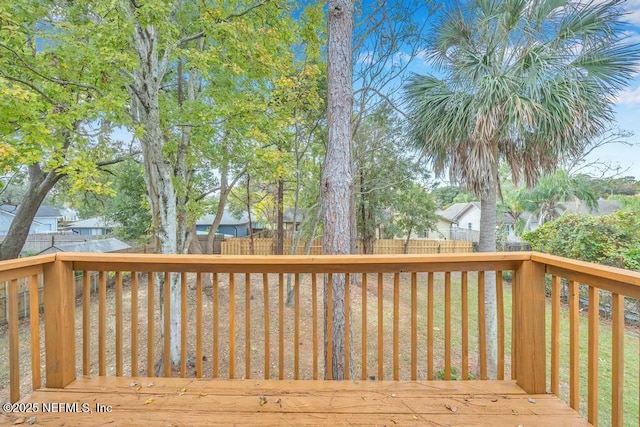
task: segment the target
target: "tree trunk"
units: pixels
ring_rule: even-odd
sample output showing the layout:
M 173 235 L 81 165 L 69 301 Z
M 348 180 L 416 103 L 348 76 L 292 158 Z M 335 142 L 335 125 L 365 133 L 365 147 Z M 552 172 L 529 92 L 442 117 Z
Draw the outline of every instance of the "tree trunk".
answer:
M 408 254 L 408 250 L 411 237 L 412 227 L 410 227 L 408 231 L 407 236 L 404 243 L 404 254 Z
M 324 220 L 323 249 L 324 254 L 349 254 L 351 250 L 351 207 L 352 177 L 351 152 L 352 78 L 352 68 L 351 45 L 353 25 L 353 0 L 330 0 L 328 7 L 328 43 L 327 47 L 328 61 L 328 140 L 321 184 L 321 190 Z M 334 274 L 332 282 L 332 297 L 333 311 L 329 313 L 326 299 L 328 283 L 325 279 L 325 343 L 328 333 L 332 333 L 332 375 L 330 379 L 345 379 L 345 373 L 345 329 L 345 278 L 343 274 Z M 327 331 L 327 319 L 332 316 L 333 331 Z M 325 351 L 325 366 L 328 366 L 328 355 Z
M 138 57 L 138 62 L 130 88 L 137 105 L 133 118 L 144 127 L 144 133 L 140 139 L 144 162 L 145 180 L 155 225 L 154 231 L 160 242 L 160 251 L 164 254 L 174 254 L 186 252 L 186 218 L 181 218 L 183 224 L 178 224 L 178 201 L 174 181 L 174 165 L 164 156 L 163 147 L 165 142 L 160 113 L 159 99 L 161 86 L 167 69 L 168 62 L 159 59 L 158 36 L 156 26 L 137 24 L 133 34 L 135 50 Z M 171 340 L 170 353 L 172 364 L 180 364 L 180 306 L 180 275 L 172 272 L 169 276 L 170 296 L 170 329 L 162 334 L 169 332 Z M 185 233 L 179 237 L 179 232 Z M 164 58 L 168 58 L 167 51 Z
M 17 209 L 15 216 L 4 239 L 0 244 L 0 260 L 4 260 L 18 258 L 21 252 L 29 233 L 30 227 L 41 204 L 49 192 L 59 180 L 62 176 L 53 171 L 44 174 L 39 164 L 34 164 L 28 167 L 29 179 L 30 180 L 28 189 Z
M 497 314 L 496 291 L 496 279 L 495 272 L 486 271 L 485 276 L 485 315 L 486 319 L 487 369 L 488 376 L 491 380 L 497 378 Z M 479 252 L 496 252 L 496 246 L 497 204 L 497 190 L 495 185 L 497 174 L 497 168 L 495 169 L 492 185 L 489 185 L 481 195 L 481 216 L 480 225 L 479 248 Z
M 284 255 L 284 225 L 283 214 L 284 206 L 283 208 L 284 198 L 284 184 L 283 180 L 279 177 L 277 187 L 277 199 L 276 203 L 277 213 L 277 223 L 276 246 L 276 255 Z

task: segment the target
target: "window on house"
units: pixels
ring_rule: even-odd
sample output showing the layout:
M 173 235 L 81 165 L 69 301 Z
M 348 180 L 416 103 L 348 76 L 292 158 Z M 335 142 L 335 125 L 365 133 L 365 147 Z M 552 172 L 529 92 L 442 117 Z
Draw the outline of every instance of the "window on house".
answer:
M 472 228 L 472 224 L 470 221 L 468 224 L 468 229 L 471 230 Z

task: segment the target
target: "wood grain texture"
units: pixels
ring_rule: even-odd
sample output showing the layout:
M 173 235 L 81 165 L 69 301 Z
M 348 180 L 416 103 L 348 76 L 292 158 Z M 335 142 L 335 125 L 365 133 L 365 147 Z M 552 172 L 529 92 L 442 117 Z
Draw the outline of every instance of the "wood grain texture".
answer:
M 579 290 L 578 283 L 574 281 L 569 281 L 569 326 L 570 334 L 569 339 L 570 353 L 569 358 L 570 370 L 569 381 L 570 399 L 569 397 L 570 406 L 574 409 L 579 410 L 580 396 L 579 379 L 580 381 L 580 369 L 579 358 L 580 354 L 579 343 Z
M 468 272 L 462 272 L 461 275 L 461 335 L 462 369 L 462 380 L 466 380 L 469 379 L 469 330 L 468 285 Z
M 41 387 L 40 331 L 40 315 L 39 302 L 38 279 L 38 275 L 32 275 L 29 279 L 29 292 L 30 306 L 29 310 L 30 318 L 30 330 L 31 360 L 32 382 L 32 389 L 35 390 Z
M 98 339 L 99 371 L 99 375 L 104 376 L 106 375 L 106 295 L 107 279 L 105 271 L 100 271 L 98 279 L 99 293 L 98 316 Z
M 599 328 L 600 324 L 599 313 L 599 290 L 593 287 L 589 287 L 589 305 L 588 348 L 588 397 L 587 408 L 588 420 L 591 424 L 598 425 L 598 369 L 599 365 L 598 363 L 599 353 L 598 349 L 599 339 Z
M 615 427 L 624 425 L 624 296 L 616 294 L 612 294 L 612 360 L 611 389 L 612 393 L 611 400 L 611 424 Z
M 147 376 L 151 377 L 155 376 L 154 364 L 155 362 L 155 293 L 156 289 L 155 280 L 155 273 L 147 273 L 147 352 L 147 367 L 146 372 Z
M 139 361 L 138 357 L 139 343 L 139 326 L 138 322 L 139 314 L 139 278 L 137 272 L 131 272 L 131 376 L 139 376 Z
M 61 391 L 45 390 L 35 392 L 28 399 L 35 402 L 99 402 L 113 406 L 111 413 L 95 414 L 38 414 L 38 423 L 46 425 L 94 425 L 99 415 L 100 423 L 119 425 L 158 425 L 170 420 L 181 425 L 360 425 L 458 425 L 477 426 L 481 425 L 514 426 L 586 426 L 588 422 L 555 396 L 543 394 L 527 395 L 511 381 L 415 382 L 375 381 L 269 381 L 237 380 L 233 381 L 166 378 L 156 379 L 154 387 L 131 388 L 127 378 L 89 378 L 79 378 L 66 389 Z
M 17 402 L 20 398 L 20 374 L 19 351 L 19 332 L 18 323 L 19 319 L 18 312 L 18 279 L 13 279 L 8 284 L 8 312 L 9 332 L 8 336 L 9 346 L 9 379 L 10 399 L 11 403 Z
M 122 276 L 122 272 L 116 272 L 115 281 L 115 327 L 116 367 L 116 376 L 123 376 L 123 328 L 124 324 L 123 317 L 123 306 L 122 295 L 123 289 Z
M 560 363 L 560 294 L 561 278 L 557 276 L 552 276 L 552 283 L 551 308 L 551 382 L 551 392 L 556 395 L 559 395 L 559 390 L 560 383 L 559 379 Z
M 91 272 L 86 271 L 82 271 L 83 279 L 83 292 L 82 296 L 83 318 L 82 322 L 83 344 L 83 375 L 89 375 L 91 367 L 91 348 L 90 344 L 91 330 L 90 324 L 91 312 L 90 277 Z
M 75 297 L 74 292 L 70 292 L 74 277 L 71 263 L 67 262 L 57 261 L 43 266 L 44 284 L 44 307 L 46 366 L 46 386 L 52 388 L 63 388 L 75 379 L 76 371 L 75 308 Z
M 516 330 L 516 339 L 517 343 L 515 358 L 517 362 L 516 367 L 517 384 L 530 394 L 546 393 L 546 364 L 545 319 L 545 284 L 544 265 L 526 260 L 516 272 L 516 285 L 518 289 L 515 304 Z

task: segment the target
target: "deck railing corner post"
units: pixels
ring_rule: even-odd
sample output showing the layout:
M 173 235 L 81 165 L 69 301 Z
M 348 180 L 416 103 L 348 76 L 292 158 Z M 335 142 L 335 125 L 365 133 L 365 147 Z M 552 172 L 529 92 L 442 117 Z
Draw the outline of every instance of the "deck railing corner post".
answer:
M 512 339 L 516 340 L 516 354 L 512 355 L 516 363 L 516 382 L 526 392 L 530 394 L 546 394 L 546 360 L 545 327 L 545 265 L 537 262 L 528 260 L 522 262 L 516 272 L 516 283 L 517 289 L 513 314 L 515 318 L 515 328 Z
M 75 286 L 72 262 L 57 259 L 53 262 L 43 265 L 44 293 L 44 308 L 46 383 L 47 388 L 63 388 L 76 379 L 75 360 L 76 353 L 75 336 Z

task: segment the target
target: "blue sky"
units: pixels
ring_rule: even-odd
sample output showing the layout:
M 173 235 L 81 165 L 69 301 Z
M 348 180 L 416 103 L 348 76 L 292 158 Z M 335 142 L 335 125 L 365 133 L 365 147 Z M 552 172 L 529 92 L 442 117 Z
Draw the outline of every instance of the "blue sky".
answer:
M 635 145 L 631 147 L 627 147 L 618 145 L 599 150 L 593 153 L 594 156 L 600 156 L 603 160 L 607 160 L 619 163 L 622 168 L 630 168 L 628 174 L 640 179 L 640 71 L 629 87 L 618 95 L 615 107 L 618 125 L 621 129 L 630 131 L 635 134 L 627 141 Z M 640 44 L 640 0 L 629 0 L 625 3 L 625 7 L 628 13 L 627 20 L 633 27 L 633 31 L 629 31 L 629 39 Z

